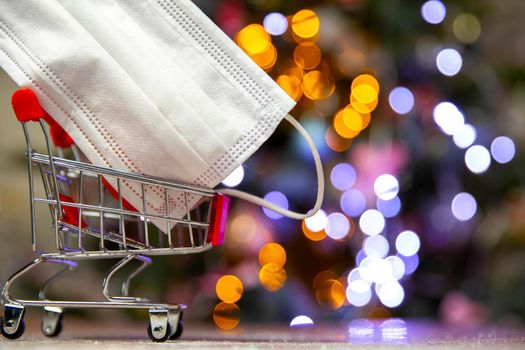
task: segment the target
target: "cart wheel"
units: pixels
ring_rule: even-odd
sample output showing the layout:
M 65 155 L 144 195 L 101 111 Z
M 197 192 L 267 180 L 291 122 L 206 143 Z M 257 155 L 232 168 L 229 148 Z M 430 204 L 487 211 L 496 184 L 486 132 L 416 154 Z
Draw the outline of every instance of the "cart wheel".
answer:
M 169 339 L 169 335 L 171 332 L 170 326 L 168 323 L 166 326 L 167 328 L 164 336 L 160 338 L 155 337 L 151 329 L 151 323 L 148 323 L 147 332 L 150 339 L 154 342 L 164 342 Z
M 183 333 L 184 328 L 183 326 L 183 322 L 181 321 L 179 321 L 177 325 L 177 328 L 174 334 L 169 337 L 169 340 L 175 340 L 179 338 L 180 338 Z
M 45 321 L 43 319 L 41 329 L 43 334 L 47 337 L 55 337 L 59 335 L 62 331 L 63 330 L 63 326 L 62 315 L 61 315 L 59 320 L 54 329 L 45 325 Z
M 0 322 L 1 326 L 0 327 L 0 331 L 5 338 L 13 340 L 20 338 L 23 334 L 25 331 L 25 323 L 22 319 L 20 322 L 17 329 L 14 333 L 7 333 L 4 326 L 4 322 L 3 318 L 0 318 Z

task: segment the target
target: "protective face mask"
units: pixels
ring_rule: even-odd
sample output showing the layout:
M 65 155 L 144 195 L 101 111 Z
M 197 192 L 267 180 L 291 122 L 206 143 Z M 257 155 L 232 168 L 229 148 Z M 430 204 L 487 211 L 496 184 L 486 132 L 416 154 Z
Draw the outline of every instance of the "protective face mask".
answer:
M 281 208 L 258 197 L 232 189 L 219 189 L 221 193 L 242 198 L 292 218 L 302 219 L 314 214 L 321 206 L 324 190 L 324 181 L 319 155 L 310 137 L 297 121 L 287 114 L 294 105 L 293 100 L 189 0 L 143 0 L 137 1 L 115 0 L 15 0 L 0 2 L 0 65 L 19 85 L 30 87 L 37 95 L 42 106 L 66 131 L 93 164 L 214 188 L 266 141 L 284 117 L 302 134 L 312 150 L 318 178 L 318 196 L 314 207 L 308 214 L 300 214 Z M 175 193 L 166 196 L 150 187 L 147 199 L 148 210 L 159 215 L 182 217 L 187 213 L 180 211 L 182 196 Z M 142 201 L 139 188 L 123 181 L 121 190 L 125 199 L 134 207 L 141 207 Z M 198 203 L 199 197 L 191 196 L 190 205 Z M 106 179 L 115 188 L 116 180 Z

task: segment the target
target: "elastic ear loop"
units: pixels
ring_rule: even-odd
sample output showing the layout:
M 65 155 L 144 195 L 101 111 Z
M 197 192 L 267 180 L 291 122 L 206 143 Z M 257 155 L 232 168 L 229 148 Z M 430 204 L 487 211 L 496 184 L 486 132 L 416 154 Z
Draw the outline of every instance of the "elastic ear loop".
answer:
M 284 118 L 293 126 L 294 126 L 303 137 L 307 143 L 309 147 L 314 160 L 317 176 L 317 180 L 318 184 L 317 189 L 317 198 L 314 207 L 307 214 L 299 213 L 285 209 L 259 197 L 253 195 L 239 190 L 223 188 L 216 191 L 226 195 L 239 198 L 255 204 L 259 206 L 264 207 L 284 216 L 294 219 L 301 220 L 313 216 L 321 208 L 324 197 L 324 175 L 320 156 L 316 146 L 309 134 L 295 118 L 288 114 Z

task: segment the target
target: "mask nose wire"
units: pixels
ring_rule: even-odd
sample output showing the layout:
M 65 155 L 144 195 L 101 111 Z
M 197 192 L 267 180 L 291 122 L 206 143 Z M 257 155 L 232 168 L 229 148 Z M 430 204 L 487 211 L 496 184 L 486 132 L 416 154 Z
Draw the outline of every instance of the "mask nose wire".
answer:
M 308 145 L 314 160 L 317 177 L 317 197 L 314 207 L 307 213 L 299 213 L 280 207 L 275 204 L 254 195 L 238 190 L 226 188 L 216 189 L 219 193 L 233 197 L 236 197 L 266 208 L 287 217 L 298 220 L 302 220 L 312 216 L 321 208 L 324 197 L 324 188 L 325 186 L 324 175 L 320 155 L 314 142 L 309 134 L 295 118 L 288 114 L 284 117 L 303 137 Z

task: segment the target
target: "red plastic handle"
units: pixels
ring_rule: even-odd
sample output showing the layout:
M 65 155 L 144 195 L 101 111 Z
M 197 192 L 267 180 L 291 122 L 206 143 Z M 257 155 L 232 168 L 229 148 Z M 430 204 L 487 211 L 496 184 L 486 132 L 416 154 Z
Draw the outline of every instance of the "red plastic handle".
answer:
M 42 118 L 44 118 L 45 113 L 39 102 L 37 97 L 34 92 L 27 88 L 22 88 L 16 91 L 15 91 L 12 97 L 12 103 L 13 109 L 19 122 L 24 122 L 37 121 Z
M 225 237 L 225 232 L 226 224 L 229 208 L 230 198 L 221 194 L 217 193 L 212 199 L 212 203 L 210 223 L 209 231 L 208 236 L 208 242 L 215 246 L 222 245 L 224 241 Z
M 22 123 L 33 121 L 37 121 L 42 118 L 49 124 L 51 137 L 56 146 L 65 148 L 70 147 L 75 143 L 69 135 L 41 106 L 35 93 L 28 88 L 21 88 L 14 92 L 12 99 L 12 106 L 18 121 Z

